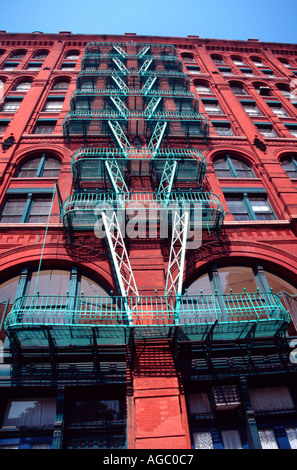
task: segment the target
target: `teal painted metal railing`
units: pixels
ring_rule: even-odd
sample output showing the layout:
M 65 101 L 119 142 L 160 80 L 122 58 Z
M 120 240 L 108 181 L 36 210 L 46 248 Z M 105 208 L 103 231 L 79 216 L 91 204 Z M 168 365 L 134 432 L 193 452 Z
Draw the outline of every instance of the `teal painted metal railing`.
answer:
M 72 194 L 65 201 L 61 207 L 61 219 L 66 226 L 69 227 L 69 221 L 74 230 L 93 230 L 98 218 L 100 208 L 99 204 L 107 204 L 114 210 L 126 208 L 133 203 L 133 207 L 137 209 L 137 203 L 139 203 L 139 209 L 146 209 L 167 210 L 169 205 L 169 215 L 171 210 L 183 208 L 190 210 L 196 206 L 200 205 L 202 210 L 201 219 L 203 229 L 215 230 L 219 229 L 223 222 L 225 214 L 225 210 L 220 201 L 218 196 L 213 193 L 200 192 L 190 191 L 186 192 L 178 191 L 172 191 L 167 198 L 160 196 L 155 192 L 136 192 L 122 193 L 119 199 L 119 195 L 113 191 L 107 192 L 94 192 L 85 191 Z
M 58 343 L 65 345 L 64 340 L 83 339 L 88 342 L 92 336 L 92 328 L 96 329 L 98 339 L 104 341 L 108 340 L 112 342 L 127 341 L 131 330 L 137 336 L 144 334 L 148 337 L 153 336 L 167 336 L 173 327 L 179 328 L 181 333 L 189 338 L 203 339 L 211 327 L 214 327 L 214 339 L 240 339 L 249 333 L 251 327 L 255 324 L 255 336 L 262 337 L 274 335 L 281 326 L 289 323 L 289 315 L 277 294 L 270 292 L 246 293 L 221 295 L 215 294 L 185 295 L 178 298 L 174 296 L 164 296 L 114 297 L 56 296 L 26 296 L 16 299 L 10 312 L 5 320 L 5 329 L 9 332 L 17 332 L 18 339 L 21 343 L 34 345 L 34 341 L 45 338 L 41 330 L 50 328 L 51 333 Z M 129 323 L 126 315 L 127 304 L 131 306 L 133 324 Z

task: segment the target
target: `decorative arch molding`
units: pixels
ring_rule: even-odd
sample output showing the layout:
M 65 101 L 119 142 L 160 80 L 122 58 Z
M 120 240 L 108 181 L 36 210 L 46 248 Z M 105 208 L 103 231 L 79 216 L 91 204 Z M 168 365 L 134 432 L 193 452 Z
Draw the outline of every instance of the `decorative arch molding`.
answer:
M 65 251 L 65 244 L 47 243 L 46 248 L 42 262 L 41 269 L 55 268 L 59 269 L 64 268 L 72 268 L 75 264 L 82 273 L 91 278 L 97 280 L 100 285 L 110 291 L 116 291 L 115 283 L 108 260 L 91 263 L 87 263 L 77 260 L 73 261 Z M 23 266 L 28 266 L 37 270 L 39 265 L 40 257 L 42 249 L 42 243 L 19 247 L 6 251 L 0 255 L 0 265 L 1 279 L 10 278 L 20 273 Z
M 241 264 L 251 265 L 256 262 L 264 264 L 266 268 L 271 268 L 273 272 L 277 267 L 277 274 L 284 277 L 289 280 L 297 286 L 297 255 L 292 254 L 280 249 L 262 243 L 252 242 L 235 241 L 231 243 L 228 251 L 223 243 L 214 242 L 201 247 L 198 252 L 188 252 L 186 257 L 184 277 L 184 286 L 187 287 L 201 275 L 205 273 L 214 262 L 219 267 L 234 264 L 234 263 Z
M 221 154 L 230 154 L 234 155 L 237 154 L 240 159 L 251 166 L 256 165 L 262 165 L 260 160 L 257 154 L 252 153 L 248 148 L 245 148 L 243 152 L 242 147 L 238 147 L 235 145 L 231 146 L 222 144 L 224 145 L 219 145 L 214 148 L 210 149 L 211 150 L 206 149 L 204 153 L 205 157 L 213 162 Z
M 37 143 L 28 146 L 24 149 L 15 152 L 14 159 L 14 164 L 18 166 L 26 160 L 30 158 L 34 158 L 35 155 L 42 153 L 50 153 L 62 162 L 71 162 L 72 152 L 64 146 L 62 145 L 51 144 L 45 147 L 43 143 L 38 145 Z

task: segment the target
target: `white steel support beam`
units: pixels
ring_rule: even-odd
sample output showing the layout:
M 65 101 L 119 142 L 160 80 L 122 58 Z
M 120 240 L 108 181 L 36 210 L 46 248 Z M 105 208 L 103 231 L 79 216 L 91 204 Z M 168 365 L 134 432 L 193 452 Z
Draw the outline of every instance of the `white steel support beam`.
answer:
M 111 158 L 107 161 L 106 159 L 105 164 L 106 168 L 111 182 L 114 189 L 117 194 L 125 193 L 129 193 L 129 191 L 117 161 L 115 158 Z
M 110 121 L 109 119 L 108 123 L 112 131 L 115 138 L 121 149 L 125 150 L 130 149 L 132 148 L 122 128 L 118 122 L 116 121 Z
M 122 78 L 115 74 L 114 75 L 113 73 L 112 78 L 116 83 L 119 87 L 125 94 L 128 93 L 129 89 L 128 87 L 122 79 Z
M 131 266 L 129 258 L 120 228 L 120 224 L 114 211 L 111 216 L 104 211 L 102 211 L 102 218 L 105 229 L 107 241 L 109 246 L 116 275 L 120 291 L 122 296 L 126 301 L 125 305 L 129 323 L 131 326 L 133 322 L 132 312 L 136 308 L 139 295 L 133 272 Z
M 148 78 L 144 84 L 141 90 L 141 92 L 145 95 L 149 92 L 151 88 L 157 79 L 157 76 L 155 75 L 153 75 L 149 77 Z
M 145 60 L 138 72 L 140 74 L 142 74 L 146 72 L 153 61 L 153 59 L 149 59 Z
M 148 120 L 154 113 L 162 98 L 158 96 L 153 96 L 147 106 L 144 112 L 144 113 L 147 117 Z
M 153 157 L 154 157 L 161 144 L 167 125 L 167 121 L 158 121 L 156 124 L 155 128 L 150 140 L 148 147 L 148 152 L 153 153 Z
M 171 307 L 173 307 L 175 312 L 175 320 L 178 321 L 182 290 L 185 261 L 186 243 L 188 231 L 189 215 L 189 211 L 184 211 L 181 216 L 178 211 L 175 211 L 172 230 L 172 237 L 169 260 L 166 282 L 165 289 L 165 296 L 167 296 L 167 301 L 171 301 Z M 175 301 L 175 305 L 172 305 L 172 301 Z
M 148 47 L 143 47 L 143 49 L 140 49 L 142 50 L 138 52 L 137 56 L 138 58 L 142 58 L 150 49 L 150 46 L 146 46 Z
M 119 46 L 113 45 L 114 49 L 124 58 L 127 57 L 127 53 Z
M 165 197 L 166 202 L 168 202 L 172 188 L 172 187 L 176 173 L 177 167 L 177 161 L 172 159 L 166 159 L 162 175 L 158 189 L 157 193 L 158 197 L 163 198 Z
M 128 69 L 126 67 L 122 62 L 120 59 L 114 58 L 112 59 L 113 61 L 117 66 L 121 72 L 128 73 Z
M 112 101 L 118 110 L 119 110 L 123 117 L 127 118 L 129 116 L 130 112 L 124 103 L 119 96 L 115 95 L 114 96 L 110 96 L 111 101 Z

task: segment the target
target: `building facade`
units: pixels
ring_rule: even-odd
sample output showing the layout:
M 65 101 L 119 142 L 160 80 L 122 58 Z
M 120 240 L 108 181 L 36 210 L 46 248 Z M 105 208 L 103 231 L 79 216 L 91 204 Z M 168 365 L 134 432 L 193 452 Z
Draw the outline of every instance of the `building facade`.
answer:
M 55 34 L 14 34 L 0 32 L 0 77 L 1 83 L 0 134 L 0 300 L 2 353 L 0 367 L 0 448 L 35 449 L 136 449 L 297 448 L 297 397 L 294 341 L 297 336 L 297 98 L 297 49 L 295 44 L 264 43 L 252 38 L 246 41 L 140 36 L 130 33 L 123 35 L 76 35 L 66 31 Z

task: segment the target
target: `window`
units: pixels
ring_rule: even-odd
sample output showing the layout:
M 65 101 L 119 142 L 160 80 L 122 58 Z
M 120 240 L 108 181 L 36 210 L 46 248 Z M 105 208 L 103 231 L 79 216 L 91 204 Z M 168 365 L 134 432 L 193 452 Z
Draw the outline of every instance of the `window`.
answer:
M 43 63 L 35 63 L 31 62 L 33 63 L 29 63 L 27 67 L 27 70 L 33 71 L 37 71 L 41 68 L 42 64 Z
M 219 65 L 220 64 L 225 64 L 224 60 L 222 59 L 224 58 L 218 57 L 212 57 L 212 59 L 214 63 Z
M 74 63 L 62 63 L 61 68 L 61 70 L 66 70 L 70 71 L 74 70 L 76 64 Z
M 193 56 L 182 56 L 183 61 L 186 63 L 195 63 L 195 60 Z
M 14 113 L 15 112 L 17 111 L 21 103 L 22 99 L 13 99 L 7 98 L 7 99 L 3 106 L 1 111 Z
M 270 78 L 274 78 L 275 76 L 273 71 L 271 70 L 261 70 L 262 73 Z
M 50 112 L 60 112 L 63 106 L 64 101 L 64 97 L 63 99 L 54 99 L 56 98 L 51 99 L 49 98 L 45 106 L 43 111 Z
M 200 67 L 197 65 L 187 65 L 187 67 L 186 67 L 188 72 L 191 73 L 199 73 L 200 71 Z
M 75 52 L 70 52 L 66 55 L 65 59 L 70 60 L 77 60 L 79 57 L 79 53 Z
M 5 122 L 6 121 L 0 121 L 0 134 L 4 133 L 9 123 L 9 121 Z
M 213 101 L 206 101 L 202 100 L 203 104 L 205 108 L 206 113 L 209 114 L 222 114 L 222 112 L 217 102 Z
M 234 87 L 232 84 L 231 88 L 234 94 L 237 95 L 246 95 L 246 92 L 243 87 L 238 85 L 234 85 Z
M 265 449 L 277 449 L 279 448 L 273 430 L 268 429 L 264 430 L 258 430 L 262 448 Z
M 250 166 L 242 161 L 230 156 L 227 153 L 224 157 L 216 159 L 213 164 L 216 174 L 218 178 L 254 178 L 255 176 Z
M 264 65 L 261 59 L 259 58 L 255 58 L 253 59 L 252 59 L 255 65 L 259 67 L 261 66 L 265 66 Z
M 220 72 L 224 75 L 226 76 L 231 75 L 233 75 L 233 73 L 231 69 L 232 68 L 223 67 L 219 67 Z
M 69 82 L 65 81 L 59 81 L 54 84 L 52 89 L 56 90 L 58 89 L 63 90 L 67 90 L 69 86 Z
M 56 398 L 26 398 L 22 399 L 12 399 L 8 401 L 4 418 L 2 428 L 14 426 L 18 428 L 23 427 L 52 426 L 54 423 L 56 415 Z
M 34 132 L 36 134 L 52 134 L 52 133 L 54 130 L 56 125 L 56 121 L 38 121 L 35 127 Z
M 25 81 L 23 82 L 21 82 L 16 85 L 15 90 L 18 91 L 27 91 L 29 90 L 31 86 L 31 82 Z
M 37 158 L 32 159 L 22 165 L 17 174 L 18 177 L 23 178 L 46 177 L 58 177 L 60 172 L 61 164 L 57 159 L 50 157 L 45 154 Z
M 44 197 L 34 194 L 30 193 L 23 196 L 11 196 L 7 197 L 4 207 L 2 211 L 0 222 L 3 223 L 42 223 L 46 222 L 49 214 L 51 203 L 51 197 L 48 195 Z
M 273 220 L 276 218 L 268 201 L 266 196 L 251 195 L 246 193 L 239 195 L 226 195 L 225 197 L 229 210 L 233 215 L 235 220 L 239 221 L 256 220 Z
M 242 102 L 244 109 L 249 116 L 261 116 L 261 115 L 260 111 L 259 111 L 254 103 L 244 103 Z
M 6 62 L 3 67 L 3 69 L 7 71 L 11 71 L 15 69 L 19 64 L 14 62 L 15 63 L 10 62 Z
M 252 70 L 250 69 L 240 69 L 243 75 L 244 74 L 246 76 L 254 76 L 254 74 Z
M 245 65 L 243 61 L 240 59 L 233 59 L 233 63 L 238 66 L 242 66 Z
M 257 126 L 259 133 L 265 137 L 269 138 L 270 137 L 277 137 L 277 136 L 273 129 L 271 125 L 261 125 L 257 124 Z
M 297 157 L 293 156 L 290 156 L 282 160 L 282 166 L 284 170 L 288 175 L 290 179 L 294 179 L 297 178 Z
M 271 109 L 274 113 L 276 115 L 281 118 L 284 117 L 288 117 L 288 115 L 282 107 L 281 104 L 272 104 L 268 103 Z
M 22 51 L 15 51 L 11 56 L 11 58 L 16 59 L 23 59 L 25 56 L 26 52 Z
M 294 409 L 294 404 L 291 397 L 289 390 L 286 386 L 279 386 L 277 387 L 269 387 L 250 389 L 249 392 L 252 407 L 254 411 L 273 410 L 283 410 Z
M 297 126 L 292 125 L 292 126 L 287 125 L 287 127 L 292 136 L 297 137 Z
M 234 135 L 229 123 L 218 123 L 220 122 L 214 123 L 213 121 L 212 125 L 213 124 L 215 130 L 219 135 L 226 136 L 230 136 Z
M 36 52 L 34 55 L 34 59 L 38 60 L 42 60 L 46 59 L 46 58 L 48 54 L 46 51 L 39 51 L 41 52 Z
M 194 432 L 193 434 L 193 438 L 194 448 L 197 449 L 212 449 L 214 448 L 213 443 L 212 436 L 211 432 L 206 431 L 203 431 L 199 432 Z
M 202 275 L 191 284 L 187 290 L 187 294 L 192 296 L 199 295 L 201 291 L 205 294 L 211 294 L 216 292 L 224 294 L 229 294 L 231 288 L 233 293 L 242 293 L 245 288 L 248 293 L 257 292 L 258 287 L 260 292 L 269 292 L 271 287 L 275 293 L 281 292 L 283 290 L 292 295 L 297 294 L 297 288 L 285 280 L 271 273 L 259 265 L 256 264 L 251 267 L 238 265 L 221 267 L 218 268 L 214 265 L 212 265 L 210 271 L 207 273 Z
M 207 85 L 199 84 L 195 84 L 196 92 L 197 90 L 198 94 L 212 94 L 211 90 Z

